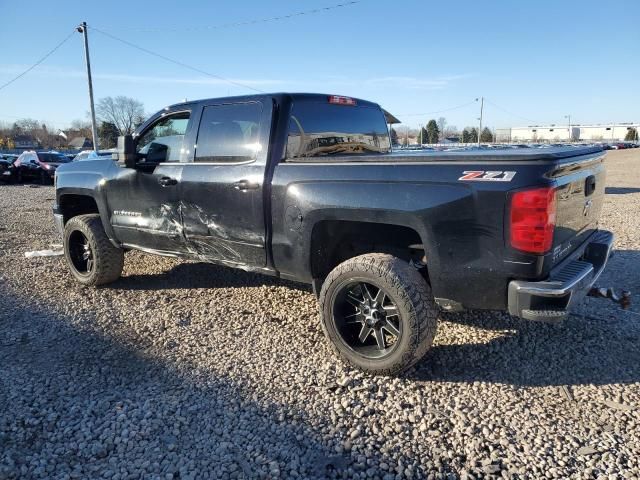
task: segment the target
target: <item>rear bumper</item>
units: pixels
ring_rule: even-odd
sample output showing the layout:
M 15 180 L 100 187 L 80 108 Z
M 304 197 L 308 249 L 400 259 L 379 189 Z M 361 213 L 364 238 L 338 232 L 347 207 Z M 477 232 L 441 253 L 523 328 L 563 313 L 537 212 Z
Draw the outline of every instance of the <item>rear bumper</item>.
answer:
M 582 300 L 603 271 L 612 252 L 614 237 L 610 231 L 598 230 L 584 244 L 559 265 L 553 269 L 546 280 L 534 282 L 518 280 L 514 280 L 509 283 L 508 294 L 508 310 L 510 314 L 530 320 L 547 321 L 558 321 L 564 319 L 567 315 L 571 306 Z

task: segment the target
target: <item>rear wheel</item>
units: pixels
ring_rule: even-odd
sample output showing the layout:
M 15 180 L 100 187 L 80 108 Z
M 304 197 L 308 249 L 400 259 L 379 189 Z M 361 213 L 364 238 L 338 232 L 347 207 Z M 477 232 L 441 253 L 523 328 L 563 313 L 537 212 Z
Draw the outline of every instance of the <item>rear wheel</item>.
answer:
M 322 287 L 320 301 L 323 330 L 338 355 L 352 365 L 367 372 L 378 374 L 396 374 L 408 368 L 423 357 L 432 344 L 436 331 L 439 311 L 432 297 L 429 285 L 415 269 L 401 259 L 385 254 L 367 254 L 350 259 L 339 265 L 329 274 Z
M 64 252 L 67 263 L 72 274 L 77 281 L 84 285 L 94 286 L 112 282 L 120 277 L 124 261 L 124 254 L 123 250 L 114 246 L 109 240 L 103 228 L 102 223 L 98 214 L 76 216 L 69 220 L 65 226 L 64 233 Z

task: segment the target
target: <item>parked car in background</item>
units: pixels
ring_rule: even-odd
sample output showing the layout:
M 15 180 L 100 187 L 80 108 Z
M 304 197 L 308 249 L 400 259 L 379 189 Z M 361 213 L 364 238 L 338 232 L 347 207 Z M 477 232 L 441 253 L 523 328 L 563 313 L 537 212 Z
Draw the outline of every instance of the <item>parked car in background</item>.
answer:
M 113 153 L 117 153 L 115 149 L 110 149 L 106 150 L 100 150 L 96 153 L 94 150 L 86 150 L 79 153 L 73 158 L 73 161 L 79 161 L 91 159 L 91 160 L 96 159 L 111 159 L 113 154 Z
M 26 179 L 37 180 L 42 184 L 53 183 L 55 172 L 59 165 L 71 162 L 66 156 L 60 153 L 51 151 L 47 152 L 26 151 L 20 155 L 14 163 L 16 170 L 16 180 L 20 182 Z
M 6 156 L 0 155 L 0 180 L 4 183 L 14 183 L 16 176 L 16 169 L 13 163 L 14 159 L 10 156 Z

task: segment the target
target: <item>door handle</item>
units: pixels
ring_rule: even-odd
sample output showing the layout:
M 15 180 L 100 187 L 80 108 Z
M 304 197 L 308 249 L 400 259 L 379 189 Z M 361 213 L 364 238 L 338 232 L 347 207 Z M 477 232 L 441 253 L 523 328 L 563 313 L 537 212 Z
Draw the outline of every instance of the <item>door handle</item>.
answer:
M 233 184 L 233 188 L 240 191 L 256 190 L 258 189 L 260 185 L 256 183 L 252 183 L 247 180 L 241 180 Z
M 163 176 L 165 177 L 161 177 L 158 181 L 159 184 L 165 187 L 168 186 L 172 186 L 177 184 L 179 182 L 175 179 L 170 177 Z

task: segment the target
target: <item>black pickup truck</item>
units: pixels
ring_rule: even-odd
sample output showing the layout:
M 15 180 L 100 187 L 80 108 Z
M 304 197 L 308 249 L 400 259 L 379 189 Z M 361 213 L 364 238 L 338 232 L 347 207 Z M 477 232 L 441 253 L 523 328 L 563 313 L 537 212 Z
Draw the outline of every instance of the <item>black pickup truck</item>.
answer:
M 126 249 L 222 264 L 311 284 L 320 302 L 322 327 L 336 352 L 349 363 L 371 373 L 394 374 L 417 362 L 431 346 L 441 310 L 483 309 L 502 310 L 529 320 L 559 320 L 585 294 L 603 270 L 612 249 L 613 235 L 596 226 L 604 197 L 605 164 L 601 149 L 574 147 L 436 152 L 392 152 L 384 111 L 376 104 L 343 96 L 312 94 L 268 94 L 187 102 L 170 106 L 152 116 L 131 136 L 121 137 L 114 160 L 89 160 L 61 166 L 56 173 L 55 223 L 63 236 L 65 255 L 72 275 L 83 285 L 99 285 L 116 280 L 121 274 Z

